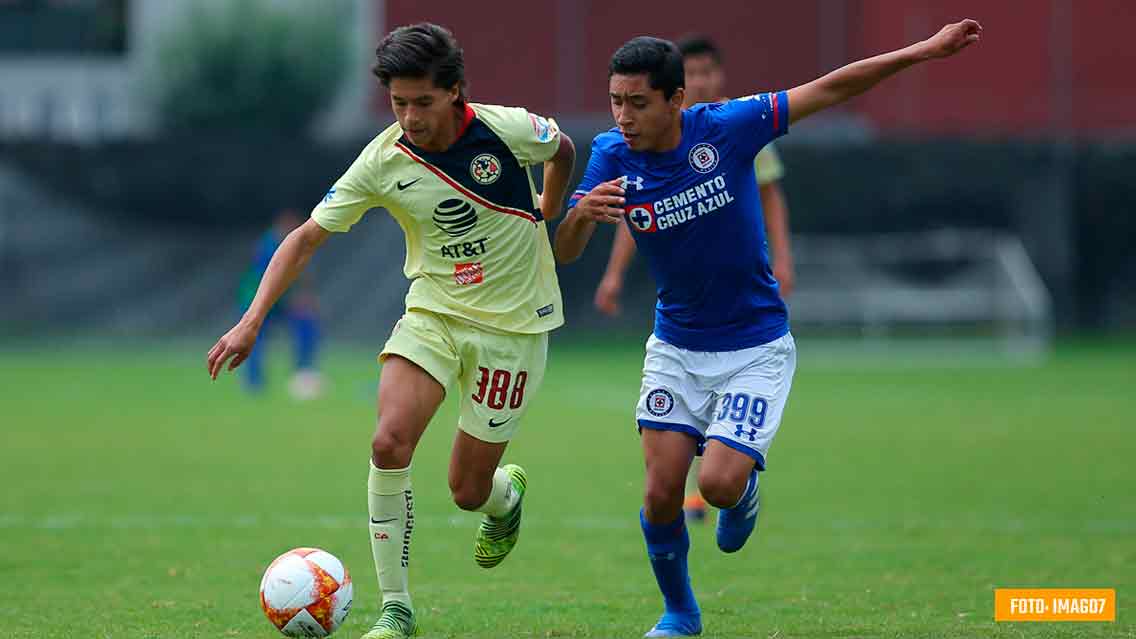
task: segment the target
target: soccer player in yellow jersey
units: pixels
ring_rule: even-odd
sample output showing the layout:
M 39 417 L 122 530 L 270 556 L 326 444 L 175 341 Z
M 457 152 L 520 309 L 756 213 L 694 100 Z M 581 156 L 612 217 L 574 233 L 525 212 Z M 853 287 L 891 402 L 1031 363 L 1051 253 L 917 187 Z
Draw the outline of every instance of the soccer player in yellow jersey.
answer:
M 771 142 L 759 151 L 754 162 L 766 231 L 772 255 L 772 269 L 782 297 L 787 299 L 796 283 L 789 237 L 789 215 L 787 201 L 780 184 L 785 171 L 774 146 Z M 699 103 L 724 101 L 726 80 L 720 51 L 712 40 L 704 36 L 694 35 L 681 39 L 676 43 L 682 55 L 685 84 L 684 109 Z M 595 294 L 595 305 L 603 314 L 614 315 L 619 312 L 619 300 L 626 271 L 635 253 L 635 243 L 626 225 L 618 225 L 607 267 Z M 705 521 L 707 506 L 697 487 L 700 458 L 696 457 L 688 474 L 684 510 L 688 520 L 698 522 Z
M 410 466 L 416 445 L 449 388 L 459 392 L 460 415 L 449 468 L 449 487 L 458 507 L 486 514 L 476 536 L 474 557 L 485 569 L 498 565 L 516 544 L 527 477 L 518 465 L 497 466 L 544 377 L 548 332 L 563 324 L 561 298 L 545 222 L 560 213 L 575 157 L 573 144 L 554 122 L 521 109 L 469 103 L 466 99 L 462 50 L 448 30 L 428 23 L 395 29 L 379 43 L 374 73 L 388 90 L 397 122 L 374 138 L 315 208 L 309 220 L 286 238 L 272 259 L 248 313 L 208 353 L 209 372 L 214 379 L 228 361 L 231 370 L 247 358 L 267 312 L 331 233 L 347 231 L 367 210 L 383 206 L 398 221 L 407 239 L 405 274 L 411 281 L 404 312 L 382 351 L 378 425 L 373 439 L 368 485 L 371 545 L 383 599 L 381 617 L 364 639 L 402 638 L 418 632 L 407 584 L 410 536 L 414 526 Z M 538 197 L 528 167 L 544 163 L 544 191 Z

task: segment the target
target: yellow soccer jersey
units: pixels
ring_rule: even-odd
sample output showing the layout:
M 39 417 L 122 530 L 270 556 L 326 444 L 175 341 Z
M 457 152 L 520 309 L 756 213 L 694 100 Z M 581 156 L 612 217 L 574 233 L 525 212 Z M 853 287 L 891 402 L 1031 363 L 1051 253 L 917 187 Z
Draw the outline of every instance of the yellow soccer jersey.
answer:
M 396 122 L 370 143 L 312 212 L 312 218 L 327 231 L 346 232 L 369 208 L 386 208 L 404 230 L 407 250 L 404 273 L 412 281 L 406 297 L 407 309 L 416 308 L 459 318 L 492 330 L 529 334 L 549 331 L 563 324 L 562 302 L 551 248 L 529 167 L 550 159 L 558 149 L 560 133 L 554 120 L 543 118 L 521 109 L 472 103 L 466 107 L 463 128 L 456 142 L 443 153 L 428 152 L 413 145 Z
M 782 180 L 784 173 L 784 168 L 773 144 L 768 144 L 758 153 L 755 159 L 755 170 L 757 178 L 757 183 L 761 186 Z

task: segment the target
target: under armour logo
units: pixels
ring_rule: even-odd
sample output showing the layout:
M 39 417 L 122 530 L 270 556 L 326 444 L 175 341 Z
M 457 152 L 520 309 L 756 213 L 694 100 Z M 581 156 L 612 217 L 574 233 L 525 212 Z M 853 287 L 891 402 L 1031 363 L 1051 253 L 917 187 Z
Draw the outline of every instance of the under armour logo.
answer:
M 741 424 L 738 424 L 734 427 L 736 428 L 735 435 L 736 438 L 748 437 L 749 441 L 754 442 L 756 439 L 757 428 L 750 428 L 747 433 L 746 430 Z
M 620 178 L 622 181 L 622 188 L 626 191 L 631 185 L 635 186 L 636 190 L 643 190 L 643 176 L 629 176 L 625 175 Z

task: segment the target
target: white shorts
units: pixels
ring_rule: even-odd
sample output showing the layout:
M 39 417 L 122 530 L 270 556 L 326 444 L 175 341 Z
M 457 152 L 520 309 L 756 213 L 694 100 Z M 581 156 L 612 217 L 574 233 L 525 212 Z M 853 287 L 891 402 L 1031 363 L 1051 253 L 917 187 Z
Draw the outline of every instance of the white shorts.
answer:
M 641 392 L 636 411 L 637 427 L 687 433 L 699 441 L 699 455 L 707 439 L 713 439 L 754 458 L 758 470 L 764 470 L 767 454 L 780 425 L 796 366 L 796 352 L 794 338 L 789 333 L 771 342 L 739 351 L 711 352 L 688 351 L 664 342 L 653 335 L 647 341 Z

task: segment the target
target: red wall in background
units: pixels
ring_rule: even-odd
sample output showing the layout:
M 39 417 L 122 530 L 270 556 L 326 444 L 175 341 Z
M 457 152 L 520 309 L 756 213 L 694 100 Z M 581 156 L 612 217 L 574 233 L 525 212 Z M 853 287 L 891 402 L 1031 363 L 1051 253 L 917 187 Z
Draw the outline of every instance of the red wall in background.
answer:
M 551 111 L 555 103 L 548 91 L 556 63 L 554 2 L 509 0 L 483 2 L 408 0 L 387 0 L 382 34 L 376 35 L 376 44 L 385 32 L 397 26 L 424 21 L 434 22 L 451 29 L 464 50 L 467 80 L 472 100 L 512 105 L 532 105 L 532 109 Z M 380 102 L 389 113 L 386 94 L 380 90 Z
M 761 8 L 769 4 L 761 2 L 727 2 L 705 1 L 699 4 L 715 8 L 711 11 L 690 11 L 691 2 L 660 2 L 656 0 L 621 0 L 617 2 L 588 2 L 590 9 L 584 16 L 584 29 L 588 43 L 582 54 L 588 73 L 580 80 L 584 92 L 573 106 L 601 112 L 607 112 L 607 72 L 610 55 L 625 41 L 638 35 L 651 35 L 675 39 L 690 33 L 701 33 L 713 37 L 723 50 L 730 95 L 742 95 L 760 90 L 791 86 L 802 79 L 810 79 L 818 65 L 816 38 L 818 15 L 815 2 L 786 3 L 778 12 L 778 28 L 765 28 L 769 20 Z M 794 34 L 806 34 L 804 39 Z
M 1099 132 L 1136 128 L 1136 48 L 1131 47 L 1133 3 L 1121 0 L 984 2 L 980 0 L 953 0 L 947 8 L 933 2 L 906 2 L 902 0 L 858 1 L 861 19 L 856 22 L 852 55 L 858 57 L 900 46 L 960 16 L 976 17 L 984 25 L 984 38 L 980 45 L 952 60 L 932 62 L 904 73 L 865 96 L 855 106 L 883 128 L 939 133 L 1000 133 L 1034 135 Z
M 1026 0 L 994 2 L 954 0 L 950 3 L 906 0 L 797 0 L 781 3 L 728 0 L 697 2 L 674 0 L 503 0 L 486 3 L 387 0 L 376 38 L 388 27 L 427 19 L 452 28 L 465 50 L 473 100 L 522 105 L 549 114 L 606 113 L 607 59 L 617 46 L 633 36 L 646 34 L 675 38 L 694 31 L 717 38 L 724 51 L 731 95 L 794 86 L 854 59 L 899 47 L 935 32 L 943 24 L 966 16 L 981 20 L 985 30 L 983 43 L 949 61 L 935 61 L 910 70 L 846 105 L 845 110 L 860 114 L 884 131 L 911 133 L 997 135 L 1105 134 L 1119 129 L 1136 130 L 1136 49 L 1131 44 L 1130 0 Z M 377 109 L 387 110 L 385 93 L 376 94 Z

